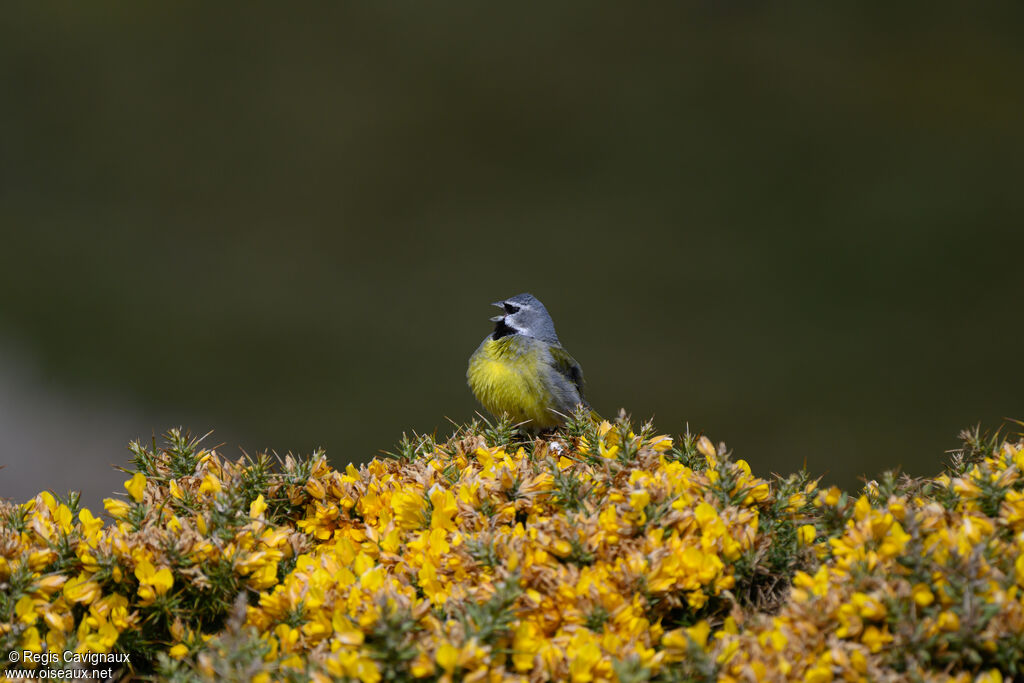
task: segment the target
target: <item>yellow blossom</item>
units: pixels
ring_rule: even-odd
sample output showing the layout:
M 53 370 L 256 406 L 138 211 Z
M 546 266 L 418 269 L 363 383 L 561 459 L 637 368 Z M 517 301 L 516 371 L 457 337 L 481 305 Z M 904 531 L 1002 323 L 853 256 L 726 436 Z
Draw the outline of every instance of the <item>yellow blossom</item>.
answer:
M 454 517 L 458 509 L 455 496 L 450 490 L 437 487 L 433 487 L 429 493 L 429 497 L 432 507 L 432 514 L 430 523 L 431 529 L 441 529 L 447 531 L 453 531 L 455 528 Z
M 955 612 L 949 611 L 944 611 L 939 614 L 937 621 L 937 627 L 943 631 L 955 631 L 960 629 L 960 621 L 959 617 Z
M 127 517 L 130 509 L 129 504 L 122 500 L 108 498 L 103 500 L 104 507 L 108 514 L 115 519 L 123 519 Z
M 144 559 L 136 565 L 134 573 L 140 584 L 138 593 L 144 602 L 150 602 L 157 596 L 166 594 L 173 585 L 173 575 L 169 569 L 165 567 L 157 570 L 148 559 Z
M 125 482 L 124 486 L 133 500 L 138 503 L 142 502 L 147 479 L 141 472 L 136 472 L 131 479 Z
M 78 515 L 83 535 L 91 545 L 95 545 L 98 538 L 103 527 L 103 523 L 102 519 L 96 517 L 86 508 L 82 508 Z
M 38 653 L 42 651 L 42 643 L 38 629 L 35 627 L 30 627 L 23 632 L 19 648 L 23 650 L 27 650 L 34 653 Z
M 566 655 L 569 661 L 569 670 L 570 680 L 576 683 L 586 683 L 595 679 L 594 667 L 602 660 L 601 649 L 596 641 L 591 637 L 587 631 L 578 631 L 572 638 L 566 650 Z
M 74 603 L 89 604 L 93 602 L 101 597 L 101 589 L 99 583 L 90 580 L 91 577 L 85 574 L 81 574 L 68 580 L 63 587 L 63 595 L 69 601 Z
M 649 438 L 647 442 L 650 447 L 655 451 L 661 453 L 671 450 L 673 443 L 673 439 L 667 435 L 658 435 Z
M 435 657 L 438 666 L 448 674 L 452 674 L 457 666 L 459 657 L 459 649 L 450 643 L 446 642 L 439 646 L 436 652 Z
M 803 681 L 806 683 L 830 683 L 835 678 L 830 666 L 816 666 L 809 669 L 804 676 Z
M 398 491 L 391 496 L 391 506 L 395 516 L 395 520 L 401 528 L 408 530 L 421 529 L 426 521 L 425 517 L 424 502 L 422 497 L 413 493 Z
M 252 502 L 249 509 L 249 515 L 251 519 L 258 519 L 262 517 L 267 507 L 263 494 L 259 494 Z
M 923 583 L 919 583 L 913 586 L 912 595 L 916 604 L 922 607 L 926 607 L 934 602 L 934 595 L 928 585 Z
M 856 608 L 861 618 L 869 620 L 880 620 L 885 618 L 887 611 L 884 605 L 875 597 L 860 592 L 856 592 L 851 597 L 851 601 Z
M 35 600 L 27 595 L 23 595 L 15 604 L 15 615 L 22 624 L 30 625 L 36 622 L 38 615 L 35 609 L 37 603 L 41 604 L 43 602 Z
M 974 683 L 1003 683 L 1004 679 L 1001 671 L 997 669 L 991 669 L 981 673 L 974 679 Z
M 33 551 L 28 556 L 28 565 L 32 571 L 39 572 L 43 570 L 57 559 L 57 553 L 51 548 L 47 548 Z
M 203 478 L 198 491 L 202 494 L 215 494 L 219 493 L 224 489 L 220 480 L 213 472 L 208 472 Z
M 32 588 L 33 592 L 41 595 L 49 596 L 62 588 L 67 580 L 66 576 L 59 574 L 52 574 L 42 578 L 35 583 Z

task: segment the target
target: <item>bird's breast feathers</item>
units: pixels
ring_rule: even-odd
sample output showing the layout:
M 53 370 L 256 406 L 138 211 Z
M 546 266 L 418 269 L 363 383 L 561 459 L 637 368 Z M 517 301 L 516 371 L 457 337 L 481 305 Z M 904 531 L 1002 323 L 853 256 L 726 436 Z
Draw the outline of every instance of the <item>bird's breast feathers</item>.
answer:
M 550 354 L 545 343 L 518 335 L 511 335 L 495 340 L 489 335 L 471 357 L 467 373 L 467 380 L 473 392 L 488 411 L 495 415 L 507 413 L 516 421 L 532 420 L 537 427 L 555 426 L 558 420 L 556 415 L 552 412 L 553 398 L 547 375 L 550 371 Z

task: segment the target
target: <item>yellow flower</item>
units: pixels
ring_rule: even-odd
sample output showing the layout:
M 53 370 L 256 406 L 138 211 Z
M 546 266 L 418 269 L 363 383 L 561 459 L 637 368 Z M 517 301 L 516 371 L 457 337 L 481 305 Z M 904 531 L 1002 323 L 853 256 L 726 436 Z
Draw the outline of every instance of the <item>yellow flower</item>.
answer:
M 185 644 L 179 643 L 169 648 L 168 655 L 174 659 L 180 660 L 189 654 L 189 648 Z
M 22 624 L 29 625 L 35 623 L 39 616 L 35 610 L 36 604 L 43 604 L 42 600 L 35 600 L 27 595 L 23 595 L 15 604 L 15 615 Z
M 53 513 L 54 520 L 61 531 L 65 535 L 71 532 L 72 526 L 73 516 L 70 509 L 62 502 Z
M 721 664 L 728 664 L 736 655 L 740 648 L 741 643 L 739 639 L 734 638 L 726 641 L 726 645 L 721 649 L 716 660 Z
M 103 501 L 104 507 L 110 516 L 117 520 L 121 520 L 126 518 L 130 510 L 128 503 L 122 500 L 108 498 Z
M 278 566 L 277 562 L 273 562 L 264 565 L 252 573 L 246 584 L 255 590 L 264 590 L 272 587 L 277 584 L 277 572 Z
M 570 680 L 576 683 L 587 683 L 595 679 L 594 670 L 595 666 L 602 660 L 602 653 L 598 644 L 591 635 L 589 631 L 583 630 L 575 633 L 566 649 L 566 656 L 569 662 L 569 668 Z
M 90 545 L 95 545 L 100 535 L 103 525 L 102 519 L 96 517 L 86 508 L 82 508 L 79 512 L 79 521 L 81 525 L 82 534 Z
M 212 472 L 208 472 L 204 477 L 200 485 L 199 490 L 200 494 L 216 494 L 221 492 L 223 487 L 219 478 Z
M 672 449 L 673 444 L 673 439 L 667 435 L 658 435 L 649 438 L 647 444 L 654 450 L 659 453 L 662 453 Z
M 862 651 L 858 649 L 851 652 L 850 657 L 850 663 L 853 670 L 861 674 L 866 673 L 868 667 L 867 660 Z
M 907 544 L 910 540 L 910 536 L 903 529 L 899 522 L 895 521 L 891 514 L 884 515 L 883 524 L 886 530 L 882 532 L 884 539 L 878 549 L 878 554 L 887 558 L 893 558 L 902 554 Z M 876 539 L 880 535 L 876 533 Z
M 864 619 L 877 621 L 885 618 L 887 611 L 884 605 L 874 597 L 860 592 L 855 592 L 851 597 L 851 602 L 857 609 L 859 616 Z
M 836 506 L 841 499 L 842 493 L 837 486 L 832 486 L 826 491 L 820 494 L 825 505 L 832 507 Z
M 650 494 L 646 489 L 641 489 L 630 492 L 629 503 L 632 509 L 637 512 L 642 512 L 650 502 L 651 498 Z
M 51 596 L 57 591 L 61 589 L 67 580 L 66 576 L 59 574 L 52 574 L 37 581 L 32 587 L 33 593 L 40 594 L 46 596 Z
M 788 643 L 788 638 L 780 630 L 772 629 L 774 630 L 765 631 L 758 635 L 758 643 L 763 647 L 767 647 L 780 653 Z
M 972 499 L 982 496 L 982 491 L 976 482 L 971 479 L 955 478 L 952 483 L 954 491 L 963 499 Z
M 1004 679 L 1000 670 L 996 669 L 990 669 L 989 671 L 981 673 L 974 679 L 974 683 L 1003 683 Z
M 146 477 L 140 472 L 136 472 L 130 480 L 125 482 L 124 486 L 133 500 L 135 500 L 138 504 L 142 502 L 146 484 Z
M 416 657 L 410 664 L 410 670 L 413 676 L 417 678 L 423 678 L 429 676 L 435 672 L 436 668 L 434 662 L 429 656 L 427 652 L 421 650 Z
M 36 497 L 41 500 L 47 509 L 52 514 L 56 510 L 57 504 L 55 497 L 48 491 L 43 491 Z
M 430 523 L 431 529 L 441 529 L 447 531 L 453 531 L 455 528 L 454 517 L 458 509 L 455 495 L 449 490 L 434 486 L 429 493 L 429 498 L 433 509 Z
M 83 604 L 90 604 L 101 597 L 101 587 L 97 582 L 88 580 L 91 577 L 84 574 L 79 574 L 78 576 L 70 579 L 66 582 L 63 588 L 63 595 L 69 602 Z
M 840 626 L 836 631 L 836 636 L 840 638 L 855 638 L 860 635 L 863 629 L 863 622 L 857 611 L 857 608 L 851 604 L 842 604 L 839 609 L 836 616 Z
M 518 672 L 530 671 L 533 667 L 535 655 L 540 649 L 544 641 L 538 626 L 531 621 L 521 620 L 514 628 L 513 664 Z
M 250 505 L 250 509 L 249 514 L 251 519 L 258 519 L 262 517 L 267 507 L 264 497 L 261 493 Z
M 426 522 L 423 498 L 419 495 L 398 491 L 391 496 L 391 507 L 394 513 L 396 522 L 403 530 L 414 530 L 422 528 Z
M 688 638 L 701 648 L 705 649 L 710 631 L 710 624 L 705 620 L 701 620 L 693 626 L 686 628 L 685 632 Z
M 609 446 L 604 437 L 598 440 L 598 452 L 601 457 L 608 460 L 615 458 L 620 449 L 620 445 L 613 445 Z
M 148 559 L 143 559 L 136 566 L 134 573 L 140 584 L 138 592 L 144 603 L 150 603 L 159 595 L 164 595 L 173 585 L 174 580 L 172 572 L 166 567 L 157 570 Z
M 452 674 L 457 666 L 459 657 L 459 649 L 449 642 L 444 642 L 437 650 L 435 654 L 435 659 L 439 667 L 447 673 Z
M 861 638 L 861 642 L 869 648 L 870 652 L 875 653 L 880 652 L 884 646 L 893 641 L 893 637 L 888 631 L 887 626 L 880 629 L 873 625 L 866 628 Z
M 928 607 L 934 600 L 934 595 L 928 585 L 921 583 L 917 583 L 912 590 L 912 596 L 916 604 L 922 607 Z
M 38 629 L 33 626 L 24 631 L 21 638 L 20 649 L 27 650 L 36 653 L 40 653 L 42 650 L 42 643 L 40 639 L 40 635 Z
M 326 490 L 322 482 L 314 478 L 310 478 L 305 485 L 306 492 L 313 498 L 317 500 L 323 500 L 326 496 Z
M 954 612 L 946 610 L 940 613 L 937 620 L 937 627 L 943 631 L 955 631 L 960 629 L 960 620 L 958 615 Z
M 46 549 L 36 550 L 28 554 L 28 565 L 32 571 L 39 572 L 43 570 L 57 559 L 57 554 L 55 550 L 48 548 Z
M 74 625 L 74 620 L 72 614 L 68 613 L 59 613 L 49 608 L 43 615 L 44 620 L 51 632 L 65 633 L 71 631 Z
M 805 683 L 829 683 L 834 679 L 834 675 L 831 668 L 832 667 L 819 665 L 808 669 L 803 678 Z

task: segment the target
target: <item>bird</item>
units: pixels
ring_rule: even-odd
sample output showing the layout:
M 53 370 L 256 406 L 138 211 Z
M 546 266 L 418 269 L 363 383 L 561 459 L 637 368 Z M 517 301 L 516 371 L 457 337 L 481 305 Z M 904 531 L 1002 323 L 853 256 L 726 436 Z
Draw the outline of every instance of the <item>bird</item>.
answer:
M 534 434 L 563 425 L 578 406 L 590 408 L 583 394 L 584 379 L 580 365 L 561 345 L 552 320 L 545 306 L 533 294 L 523 293 L 491 304 L 502 309 L 502 313 L 489 319 L 496 324 L 494 330 L 484 338 L 469 360 L 467 382 L 478 401 L 496 418 L 506 414 L 527 433 Z

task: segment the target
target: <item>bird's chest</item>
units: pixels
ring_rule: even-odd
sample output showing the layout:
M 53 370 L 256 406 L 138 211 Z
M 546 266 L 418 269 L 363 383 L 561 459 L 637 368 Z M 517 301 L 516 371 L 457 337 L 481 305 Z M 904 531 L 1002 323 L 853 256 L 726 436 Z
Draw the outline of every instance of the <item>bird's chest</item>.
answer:
M 495 414 L 506 412 L 520 419 L 534 419 L 538 416 L 546 416 L 550 403 L 550 394 L 545 377 L 546 364 L 544 350 L 537 345 L 513 340 L 498 340 L 486 339 L 471 358 L 467 376 L 473 392 L 489 411 Z

